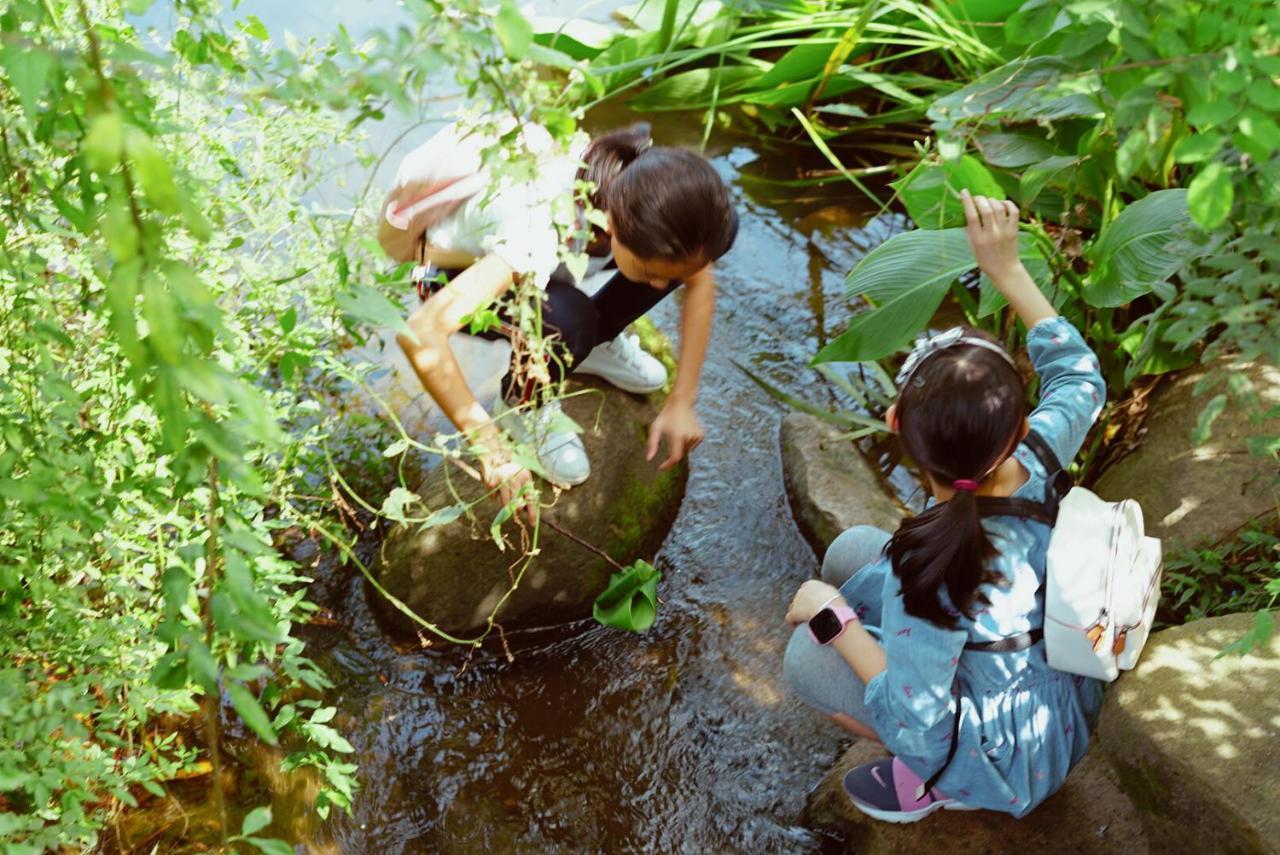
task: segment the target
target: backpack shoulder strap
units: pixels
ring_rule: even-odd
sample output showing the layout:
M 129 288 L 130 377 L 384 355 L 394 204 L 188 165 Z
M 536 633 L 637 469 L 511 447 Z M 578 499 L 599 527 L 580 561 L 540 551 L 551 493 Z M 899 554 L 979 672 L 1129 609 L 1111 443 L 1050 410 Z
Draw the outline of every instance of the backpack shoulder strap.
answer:
M 1031 430 L 1023 440 L 1044 468 L 1050 481 L 1054 474 L 1064 468 L 1063 464 L 1058 460 L 1056 455 L 1050 446 L 1035 430 Z
M 1038 521 L 1050 526 L 1055 525 L 1059 503 L 1071 487 L 1071 480 L 1050 446 L 1036 431 L 1032 429 L 1022 441 L 1031 451 L 1046 471 L 1045 500 L 1040 502 L 1029 499 L 1006 497 L 978 497 L 978 508 L 981 516 L 1014 516 Z

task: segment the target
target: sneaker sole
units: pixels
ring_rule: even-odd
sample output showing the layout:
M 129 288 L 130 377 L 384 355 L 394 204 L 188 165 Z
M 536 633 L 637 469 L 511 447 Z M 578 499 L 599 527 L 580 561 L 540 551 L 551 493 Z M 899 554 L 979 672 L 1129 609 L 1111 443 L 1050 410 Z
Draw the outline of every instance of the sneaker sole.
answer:
M 966 805 L 951 800 L 934 802 L 922 809 L 908 812 L 883 810 L 861 802 L 857 799 L 849 796 L 851 803 L 859 810 L 875 819 L 894 824 L 907 824 L 916 822 L 939 810 L 948 810 L 971 811 L 980 809 L 974 806 Z

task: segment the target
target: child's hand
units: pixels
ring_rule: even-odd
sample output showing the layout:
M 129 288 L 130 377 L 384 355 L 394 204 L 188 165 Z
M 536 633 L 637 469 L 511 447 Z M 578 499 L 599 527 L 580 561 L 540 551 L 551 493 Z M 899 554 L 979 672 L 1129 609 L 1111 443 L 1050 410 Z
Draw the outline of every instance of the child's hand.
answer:
M 786 620 L 790 625 L 795 626 L 808 621 L 824 607 L 834 601 L 844 602 L 837 588 L 820 580 L 812 579 L 802 584 L 795 595 L 786 615 Z
M 984 196 L 971 196 L 967 190 L 961 190 L 961 197 L 966 219 L 966 235 L 980 269 L 989 276 L 998 288 L 1002 281 L 1007 281 L 1023 267 L 1019 258 L 1018 237 L 1019 210 L 1012 201 L 991 199 Z

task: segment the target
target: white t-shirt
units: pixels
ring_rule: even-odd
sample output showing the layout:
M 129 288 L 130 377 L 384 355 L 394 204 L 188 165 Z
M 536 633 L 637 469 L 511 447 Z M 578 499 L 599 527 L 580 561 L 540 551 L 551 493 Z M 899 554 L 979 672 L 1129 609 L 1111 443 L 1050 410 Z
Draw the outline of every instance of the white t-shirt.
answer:
M 571 203 L 574 182 L 586 141 L 584 134 L 572 142 L 568 155 L 562 152 L 545 128 L 531 123 L 522 126 L 528 148 L 538 159 L 535 179 L 493 188 L 489 172 L 482 167 L 482 152 L 497 141 L 494 135 L 469 131 L 458 122 L 444 128 L 404 158 L 395 177 L 397 190 L 414 181 L 445 185 L 414 208 L 425 207 L 465 199 L 456 209 L 426 229 L 427 243 L 439 249 L 470 254 L 478 258 L 490 253 L 497 255 L 519 273 L 531 273 L 542 288 L 559 266 L 559 237 L 553 219 L 553 205 Z M 398 221 L 388 205 L 387 221 L 400 228 L 410 227 L 414 210 L 400 211 Z

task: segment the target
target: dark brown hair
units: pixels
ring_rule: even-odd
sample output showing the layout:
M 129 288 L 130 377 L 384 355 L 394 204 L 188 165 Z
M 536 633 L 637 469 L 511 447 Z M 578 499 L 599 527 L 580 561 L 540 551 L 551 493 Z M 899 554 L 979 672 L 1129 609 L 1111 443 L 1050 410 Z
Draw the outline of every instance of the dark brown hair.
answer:
M 584 155 L 586 166 L 580 177 L 595 184 L 591 204 L 609 213 L 616 237 L 639 257 L 677 262 L 692 259 L 711 262 L 725 254 L 733 245 L 738 229 L 738 218 L 727 186 L 706 158 L 695 152 L 679 148 L 651 146 L 650 125 L 639 123 L 601 135 L 591 142 Z
M 1019 433 L 1027 413 L 1026 387 L 1014 367 L 999 354 L 978 346 L 955 345 L 926 357 L 900 390 L 897 405 L 899 437 L 907 454 L 938 483 L 948 486 L 961 479 L 980 481 L 1002 462 Z M 972 619 L 975 603 L 989 603 L 978 590 L 981 585 L 1001 578 L 985 566 L 997 554 L 981 524 L 977 498 L 972 491 L 956 490 L 953 497 L 902 523 L 886 549 L 902 587 L 905 611 L 943 628 L 955 628 L 958 613 Z M 944 586 L 953 609 L 946 606 L 939 596 Z M 976 330 L 965 335 L 983 336 Z

